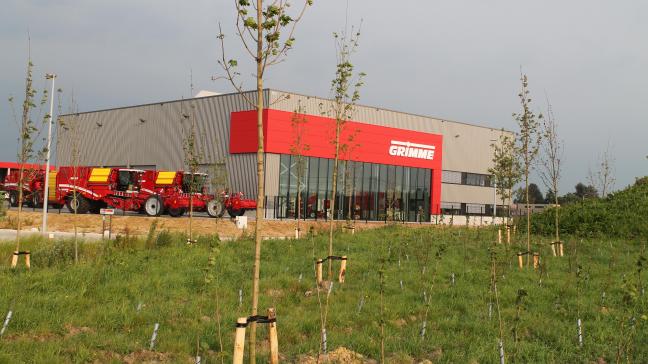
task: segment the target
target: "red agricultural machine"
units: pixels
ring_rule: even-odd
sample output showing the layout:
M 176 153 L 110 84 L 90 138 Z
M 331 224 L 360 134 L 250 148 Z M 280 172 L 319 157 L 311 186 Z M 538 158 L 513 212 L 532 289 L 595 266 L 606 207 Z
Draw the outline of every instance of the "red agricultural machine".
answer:
M 181 171 L 176 172 L 170 171 L 145 171 L 142 181 L 139 198 L 144 201 L 143 206 L 143 211 L 150 216 L 158 216 L 166 211 L 173 217 L 177 217 L 181 216 L 191 208 L 195 211 L 203 211 L 212 217 L 219 217 L 223 215 L 223 211 L 220 203 L 213 196 L 206 193 L 205 183 L 207 175 L 200 173 L 195 174 L 185 173 Z M 193 189 L 194 193 L 190 193 Z
M 243 215 L 246 210 L 257 209 L 255 200 L 243 199 L 242 192 L 231 196 L 223 191 L 217 199 L 214 195 L 207 194 L 205 185 L 208 175 L 200 173 L 193 174 L 180 171 L 176 172 L 168 171 L 146 171 L 141 186 L 140 195 L 144 202 L 144 212 L 150 216 L 157 216 L 165 212 L 174 217 L 181 216 L 190 209 L 190 203 L 193 203 L 193 211 L 205 211 L 211 217 L 222 217 L 226 210 L 231 217 Z M 195 192 L 191 195 L 192 185 Z
M 235 193 L 231 196 L 227 191 L 223 191 L 221 195 L 223 209 L 226 210 L 231 217 L 240 216 L 244 215 L 245 211 L 250 210 L 255 210 L 257 206 L 256 200 L 252 199 L 243 199 L 244 194 L 241 192 Z
M 38 169 L 25 168 L 23 171 L 23 182 L 22 187 L 23 195 L 22 202 L 30 207 L 35 206 L 34 201 L 38 201 L 38 189 L 42 187 L 42 182 L 44 178 L 44 170 Z M 3 182 L 3 189 L 8 193 L 10 205 L 13 207 L 18 207 L 19 191 L 20 169 L 10 169 L 6 175 Z
M 120 168 L 72 167 L 60 167 L 58 172 L 50 172 L 50 184 L 48 200 L 51 204 L 61 206 L 65 204 L 71 212 L 82 214 L 89 212 L 98 213 L 101 208 L 112 207 L 128 211 L 139 211 L 142 207 L 142 202 L 138 197 L 143 170 Z M 42 204 L 42 186 L 35 193 Z
M 246 210 L 256 209 L 256 201 L 244 198 L 241 192 L 231 195 L 223 192 L 217 197 L 206 193 L 205 183 L 208 175 L 200 173 L 193 174 L 180 171 L 157 171 L 122 168 L 68 167 L 50 172 L 48 200 L 51 205 L 58 207 L 66 205 L 70 211 L 82 214 L 89 212 L 98 213 L 101 208 L 112 207 L 127 211 L 139 211 L 151 216 L 158 216 L 166 212 L 173 217 L 183 216 L 190 208 L 198 212 L 205 212 L 211 217 L 221 217 L 226 210 L 232 217 L 243 215 Z M 35 206 L 43 204 L 43 196 L 45 173 L 43 169 L 25 170 L 23 193 L 23 200 Z M 12 206 L 18 206 L 18 170 L 11 170 L 4 180 L 4 187 L 9 193 Z

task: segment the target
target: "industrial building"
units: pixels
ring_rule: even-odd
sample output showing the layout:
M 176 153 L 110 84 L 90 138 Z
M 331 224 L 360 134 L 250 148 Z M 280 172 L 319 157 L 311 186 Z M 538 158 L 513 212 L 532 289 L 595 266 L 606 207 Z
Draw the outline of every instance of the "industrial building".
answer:
M 295 218 L 300 208 L 300 217 L 318 219 L 333 215 L 337 219 L 414 221 L 430 221 L 434 215 L 492 215 L 494 204 L 501 205 L 490 182 L 488 170 L 492 163 L 492 144 L 498 140 L 503 130 L 368 106 L 356 106 L 350 119 L 344 123 L 341 135 L 341 159 L 335 208 L 335 212 L 330 211 L 334 151 L 335 121 L 332 102 L 326 99 L 266 88 L 262 93 L 267 107 L 264 111 L 265 165 L 265 217 L 280 219 Z M 224 166 L 231 191 L 240 191 L 251 197 L 256 197 L 257 176 L 256 163 L 256 112 L 248 101 L 256 99 L 256 91 L 241 94 L 233 93 L 72 114 L 62 116 L 64 126 L 58 131 L 57 165 L 85 165 L 167 170 L 186 169 L 184 146 L 187 137 L 194 129 L 201 156 L 201 169 L 209 172 L 214 165 Z M 301 194 L 299 206 L 296 197 L 299 190 Z

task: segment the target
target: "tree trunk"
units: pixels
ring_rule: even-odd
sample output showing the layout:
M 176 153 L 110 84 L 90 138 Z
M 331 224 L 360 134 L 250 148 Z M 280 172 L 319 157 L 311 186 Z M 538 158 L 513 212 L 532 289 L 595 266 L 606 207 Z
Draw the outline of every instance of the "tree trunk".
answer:
M 529 167 L 527 162 L 525 170 L 525 186 L 527 218 L 527 267 L 530 267 L 531 240 L 530 236 L 531 232 L 531 211 L 529 201 Z
M 337 191 L 337 180 L 339 157 L 339 146 L 341 126 L 341 120 L 337 119 L 336 124 L 335 147 L 335 154 L 333 170 L 332 192 L 332 196 L 330 206 L 329 237 L 328 255 L 331 256 L 333 255 L 333 233 L 334 229 L 335 207 L 335 203 Z M 332 261 L 330 258 L 328 261 L 328 280 L 332 282 Z
M 555 232 L 556 242 L 560 241 L 559 232 L 559 206 L 558 197 L 557 186 L 558 185 L 554 184 L 554 188 L 555 208 Z
M 297 229 L 297 238 L 301 238 L 300 222 L 301 212 L 301 193 L 300 189 L 301 183 L 301 176 L 303 172 L 303 156 L 299 156 L 297 164 L 297 171 L 298 169 L 297 177 L 297 181 L 296 192 L 297 190 L 296 204 L 295 209 L 296 207 Z
M 251 315 L 257 315 L 258 311 L 260 268 L 260 261 L 262 237 L 261 237 L 264 206 L 264 158 L 263 115 L 264 102 L 263 97 L 263 29 L 261 25 L 263 21 L 263 0 L 257 0 L 257 34 L 257 53 L 256 57 L 257 71 L 256 77 L 257 83 L 257 140 L 258 144 L 257 153 L 257 202 L 256 215 L 255 238 L 255 251 L 253 275 L 252 310 Z M 250 327 L 249 348 L 249 363 L 256 364 L 256 322 L 252 322 Z
M 20 167 L 18 186 L 18 204 L 17 221 L 16 244 L 16 251 L 20 251 L 20 236 L 22 225 L 21 218 L 22 206 L 24 197 L 23 193 L 23 189 L 24 181 L 23 183 L 24 173 L 24 162 L 25 164 L 24 158 L 20 158 L 22 163 Z

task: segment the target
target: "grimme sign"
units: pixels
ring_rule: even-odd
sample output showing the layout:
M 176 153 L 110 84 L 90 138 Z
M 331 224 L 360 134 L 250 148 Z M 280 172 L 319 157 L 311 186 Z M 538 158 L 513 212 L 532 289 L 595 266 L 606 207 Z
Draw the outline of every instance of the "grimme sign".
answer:
M 421 159 L 434 160 L 434 154 L 435 146 L 428 145 L 415 143 L 398 141 L 392 140 L 389 149 L 389 154 L 393 156 L 398 156 L 410 158 L 417 158 Z
M 346 151 L 341 152 L 341 160 L 347 160 L 441 170 L 442 160 L 442 135 L 382 126 L 346 120 L 340 138 L 342 144 L 346 144 Z M 266 153 L 291 154 L 295 141 L 299 135 L 303 145 L 308 145 L 308 149 L 302 152 L 303 156 L 328 158 L 334 158 L 336 146 L 331 142 L 335 137 L 335 119 L 320 116 L 295 114 L 295 113 L 270 109 L 265 109 L 263 113 L 264 119 L 264 140 Z M 256 110 L 231 113 L 230 138 L 230 153 L 255 153 L 257 149 L 257 141 Z M 305 119 L 300 130 L 296 130 L 294 121 L 296 117 Z
M 340 137 L 340 144 L 345 146 L 340 154 L 340 159 L 361 162 L 429 169 L 432 173 L 430 190 L 432 213 L 437 215 L 440 204 L 442 160 L 442 135 L 388 127 L 349 120 L 345 121 Z M 302 156 L 333 159 L 335 155 L 335 145 L 331 141 L 335 139 L 336 119 L 313 115 L 308 115 L 271 109 L 263 109 L 264 152 L 275 154 L 294 154 L 295 140 L 301 139 L 301 145 L 309 147 L 301 152 Z M 257 153 L 257 114 L 255 110 L 231 113 L 230 132 L 230 154 Z M 300 119 L 300 124 L 294 121 Z

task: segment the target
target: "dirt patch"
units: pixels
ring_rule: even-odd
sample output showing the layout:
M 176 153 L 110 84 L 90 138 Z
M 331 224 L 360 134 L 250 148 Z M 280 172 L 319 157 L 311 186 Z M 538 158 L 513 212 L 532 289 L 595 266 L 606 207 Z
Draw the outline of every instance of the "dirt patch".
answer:
M 77 327 L 66 323 L 65 327 L 68 332 L 65 336 L 65 338 L 69 338 L 80 334 L 88 333 L 92 333 L 95 331 L 94 330 L 88 327 L 83 326 L 81 327 Z
M 187 217 L 175 218 L 165 216 L 156 218 L 152 217 L 134 215 L 116 216 L 112 217 L 113 234 L 122 234 L 143 235 L 147 234 L 151 225 L 154 221 L 158 221 L 158 230 L 165 229 L 172 231 L 187 231 L 189 219 Z M 74 232 L 75 219 L 78 233 L 101 233 L 102 227 L 102 216 L 93 214 L 76 215 L 65 213 L 60 214 L 55 210 L 48 214 L 48 227 L 50 231 L 69 232 Z M 248 226 L 246 230 L 237 229 L 233 220 L 227 218 L 217 219 L 205 217 L 194 217 L 193 222 L 194 234 L 217 234 L 222 238 L 236 238 L 245 234 L 249 235 L 254 232 L 256 221 L 248 221 Z M 263 236 L 272 238 L 283 237 L 294 238 L 295 221 L 265 220 Z M 23 211 L 21 218 L 25 231 L 40 227 L 42 214 L 37 212 Z M 328 228 L 328 223 L 324 221 L 301 221 L 301 231 L 308 232 L 312 230 L 315 234 L 321 234 L 326 232 Z M 9 210 L 7 219 L 0 220 L 0 228 L 14 228 L 11 222 L 16 220 L 17 210 Z M 384 222 L 359 222 L 355 225 L 357 231 L 385 226 Z M 341 221 L 336 223 L 340 228 L 346 223 Z
M 41 332 L 39 333 L 26 333 L 5 335 L 2 339 L 9 341 L 29 341 L 44 342 L 61 338 L 54 333 L 48 332 Z
M 320 356 L 320 363 L 349 364 L 373 364 L 377 363 L 375 360 L 366 358 L 362 355 L 358 353 L 352 351 L 344 347 L 338 347 L 333 351 L 325 355 Z M 317 357 L 309 356 L 301 356 L 297 359 L 297 363 L 302 364 L 314 364 L 318 363 Z
M 121 359 L 124 363 L 128 364 L 141 363 L 168 363 L 172 362 L 172 361 L 169 355 L 165 353 L 146 350 L 136 351 L 125 356 Z

